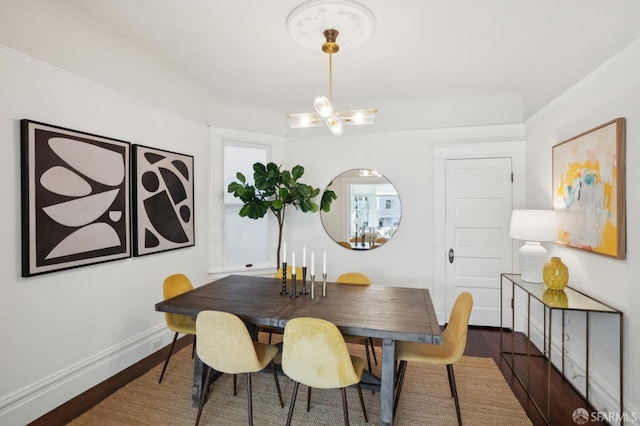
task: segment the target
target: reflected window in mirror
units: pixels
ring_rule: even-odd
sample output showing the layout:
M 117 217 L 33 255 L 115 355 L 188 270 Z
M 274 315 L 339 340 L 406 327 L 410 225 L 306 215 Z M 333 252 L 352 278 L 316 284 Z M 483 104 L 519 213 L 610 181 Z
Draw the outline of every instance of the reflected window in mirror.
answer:
M 400 198 L 394 185 L 385 177 L 376 171 L 368 169 L 354 169 L 341 174 L 331 181 L 325 191 L 333 190 L 337 197 L 333 202 L 329 212 L 321 212 L 321 219 L 327 233 L 332 239 L 343 247 L 358 250 L 366 250 L 377 247 L 388 241 L 395 233 L 400 223 L 402 211 Z

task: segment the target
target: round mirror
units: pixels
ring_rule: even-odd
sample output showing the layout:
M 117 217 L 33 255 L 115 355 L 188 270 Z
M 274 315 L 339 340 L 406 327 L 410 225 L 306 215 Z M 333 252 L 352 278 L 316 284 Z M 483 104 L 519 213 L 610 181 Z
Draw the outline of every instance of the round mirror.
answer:
M 326 232 L 334 241 L 347 249 L 356 250 L 370 250 L 384 244 L 393 236 L 399 225 L 401 217 L 401 202 L 396 189 L 390 181 L 375 170 L 365 169 L 353 169 L 339 175 L 328 185 L 324 192 L 333 191 L 336 197 L 331 204 L 329 212 L 321 211 L 321 219 Z

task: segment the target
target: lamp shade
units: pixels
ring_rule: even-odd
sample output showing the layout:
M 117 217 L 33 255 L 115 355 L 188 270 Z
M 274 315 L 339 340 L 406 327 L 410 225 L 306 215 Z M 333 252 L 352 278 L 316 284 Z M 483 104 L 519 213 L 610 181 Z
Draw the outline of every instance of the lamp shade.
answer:
M 526 241 L 554 241 L 558 239 L 558 229 L 556 213 L 554 210 L 513 210 L 511 220 L 509 235 L 511 238 Z
M 327 118 L 333 114 L 334 112 L 333 106 L 329 100 L 329 99 L 324 96 L 318 96 L 314 101 L 314 108 L 322 118 Z

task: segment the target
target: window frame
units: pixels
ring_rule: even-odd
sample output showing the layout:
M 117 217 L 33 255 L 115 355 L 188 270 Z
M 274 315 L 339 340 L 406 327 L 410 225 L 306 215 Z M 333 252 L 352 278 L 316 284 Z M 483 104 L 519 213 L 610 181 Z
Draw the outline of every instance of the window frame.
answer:
M 226 265 L 226 234 L 225 230 L 226 206 L 224 198 L 226 191 L 224 176 L 224 146 L 233 146 L 255 148 L 265 148 L 267 152 L 267 162 L 274 162 L 278 164 L 282 159 L 284 138 L 275 136 L 253 133 L 211 128 L 211 173 L 210 198 L 209 233 L 210 258 L 208 271 L 210 278 L 215 279 L 231 274 L 258 275 L 269 275 L 275 271 L 275 250 L 269 250 L 266 262 L 250 266 L 252 267 Z M 267 239 L 269 247 L 275 247 L 277 238 L 277 230 L 272 215 L 268 214 L 264 218 L 269 221 Z

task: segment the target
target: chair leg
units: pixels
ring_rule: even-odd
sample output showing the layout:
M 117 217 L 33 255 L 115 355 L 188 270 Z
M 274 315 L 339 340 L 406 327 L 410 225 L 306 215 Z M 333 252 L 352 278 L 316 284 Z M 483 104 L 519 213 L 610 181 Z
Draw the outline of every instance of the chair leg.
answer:
M 370 357 L 369 345 L 368 338 L 363 339 L 363 343 L 365 346 L 366 357 L 367 361 L 368 367 L 369 372 L 372 372 L 372 367 Z
M 368 423 L 368 418 L 366 410 L 362 393 L 362 389 L 360 385 L 360 383 L 358 383 L 357 386 L 358 393 L 361 405 L 363 412 L 364 418 L 366 423 Z
M 192 358 L 193 360 L 195 356 L 196 346 L 196 335 L 193 335 L 193 339 L 192 352 Z
M 452 377 L 453 371 L 451 367 L 451 365 L 447 365 L 447 371 L 450 388 L 451 397 L 454 397 L 455 392 L 454 385 L 454 378 Z
M 237 375 L 235 374 L 233 374 L 233 395 L 236 396 L 237 394 Z
M 395 417 L 395 413 L 396 413 L 402 387 L 405 373 L 407 364 L 407 361 L 400 361 L 397 374 L 397 379 L 396 392 L 394 400 L 393 408 L 393 412 L 392 416 Z
M 172 355 L 178 336 L 179 333 L 175 333 L 168 355 L 162 370 L 160 378 L 158 383 L 161 383 L 170 359 Z
M 272 370 L 278 395 L 281 407 L 282 408 L 284 407 L 284 403 L 279 382 L 278 376 L 276 370 L 275 362 L 272 359 L 271 364 Z
M 298 390 L 299 384 L 298 382 L 294 382 L 294 385 L 291 399 L 290 406 L 286 423 L 286 426 L 290 426 L 293 412 L 294 410 L 295 403 Z
M 310 410 L 311 391 L 313 389 L 310 387 L 308 387 L 307 398 L 307 412 L 311 411 Z
M 452 395 L 454 399 L 457 417 L 459 426 L 463 425 L 462 424 L 461 415 L 458 396 L 455 381 L 454 373 L 452 364 L 448 364 L 447 366 L 450 383 L 450 386 L 452 391 Z
M 369 337 L 369 344 L 370 344 L 374 359 L 375 365 L 378 365 L 377 358 L 375 351 L 375 348 L 374 343 L 372 337 Z
M 343 406 L 343 408 L 344 422 L 345 426 L 349 426 L 348 409 L 347 402 L 346 389 L 344 386 L 341 390 Z
M 252 394 L 251 377 L 251 373 L 247 373 L 247 384 L 248 406 L 248 414 L 249 426 L 253 426 L 253 422 L 252 401 Z
M 210 378 L 211 370 L 210 366 L 206 366 L 206 370 L 205 381 L 203 382 L 200 390 L 201 394 L 199 406 L 195 424 L 195 426 L 198 426 L 203 408 L 206 396 L 208 389 L 208 383 Z

